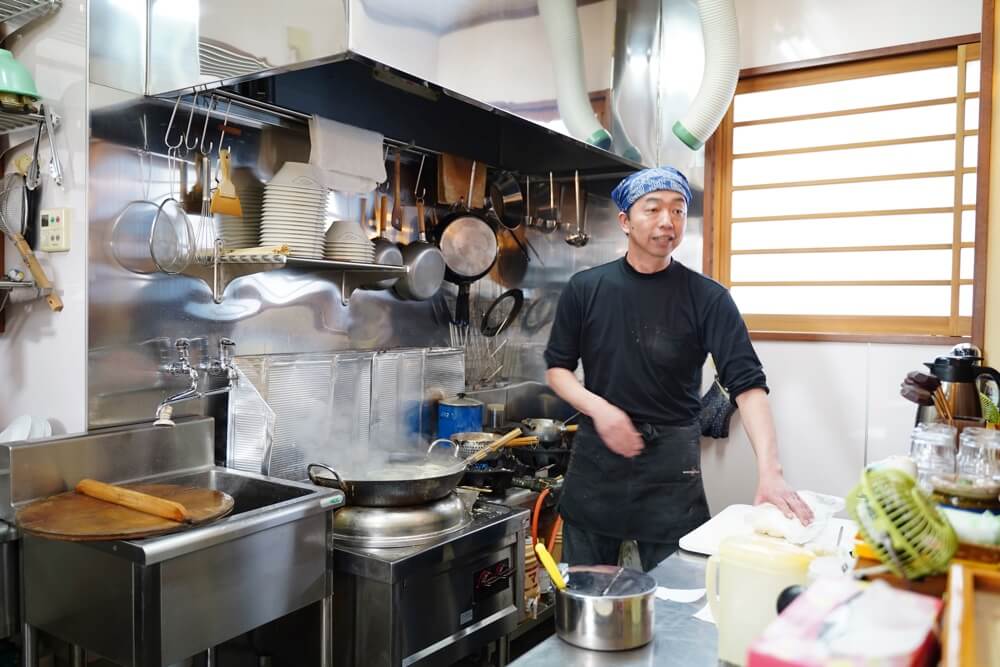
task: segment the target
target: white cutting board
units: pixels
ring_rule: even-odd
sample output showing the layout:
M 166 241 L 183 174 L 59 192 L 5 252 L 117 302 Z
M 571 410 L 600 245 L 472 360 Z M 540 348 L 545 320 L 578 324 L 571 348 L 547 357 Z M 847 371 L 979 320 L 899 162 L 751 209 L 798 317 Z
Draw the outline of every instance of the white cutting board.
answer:
M 735 504 L 727 507 L 718 514 L 679 540 L 679 546 L 686 551 L 710 556 L 718 553 L 720 544 L 723 539 L 736 535 L 750 535 L 754 532 L 746 517 L 753 506 L 742 504 Z M 855 523 L 849 519 L 831 518 L 825 528 L 814 542 L 836 543 L 839 532 L 843 527 L 842 544 L 849 544 L 857 531 Z

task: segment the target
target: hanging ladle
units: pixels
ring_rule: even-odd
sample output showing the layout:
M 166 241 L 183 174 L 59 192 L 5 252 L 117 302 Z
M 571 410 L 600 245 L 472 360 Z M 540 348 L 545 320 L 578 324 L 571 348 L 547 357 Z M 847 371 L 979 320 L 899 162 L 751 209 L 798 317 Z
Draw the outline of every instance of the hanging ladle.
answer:
M 581 247 L 586 246 L 590 239 L 590 235 L 584 231 L 585 217 L 581 211 L 581 198 L 579 178 L 579 173 L 577 170 L 574 175 L 575 199 L 576 231 L 565 239 L 566 243 L 574 247 Z

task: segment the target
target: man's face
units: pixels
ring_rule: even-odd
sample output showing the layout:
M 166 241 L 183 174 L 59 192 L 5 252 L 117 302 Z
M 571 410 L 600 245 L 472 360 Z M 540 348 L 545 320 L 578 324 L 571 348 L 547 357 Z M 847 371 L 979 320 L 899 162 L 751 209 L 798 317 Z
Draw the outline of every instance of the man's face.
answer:
M 638 248 L 654 257 L 667 257 L 680 245 L 685 229 L 687 217 L 687 206 L 682 195 L 673 191 L 663 190 L 649 193 L 638 199 L 626 213 L 619 213 L 619 221 L 623 230 Z

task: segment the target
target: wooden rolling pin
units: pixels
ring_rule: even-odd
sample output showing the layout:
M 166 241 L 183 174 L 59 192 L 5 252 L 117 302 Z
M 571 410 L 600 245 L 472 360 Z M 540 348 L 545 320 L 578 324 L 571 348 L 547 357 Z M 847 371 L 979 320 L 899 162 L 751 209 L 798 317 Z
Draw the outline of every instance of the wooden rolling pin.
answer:
M 83 479 L 75 487 L 76 492 L 81 494 L 148 514 L 183 523 L 192 523 L 193 520 L 185 507 L 179 503 L 136 491 L 90 479 Z

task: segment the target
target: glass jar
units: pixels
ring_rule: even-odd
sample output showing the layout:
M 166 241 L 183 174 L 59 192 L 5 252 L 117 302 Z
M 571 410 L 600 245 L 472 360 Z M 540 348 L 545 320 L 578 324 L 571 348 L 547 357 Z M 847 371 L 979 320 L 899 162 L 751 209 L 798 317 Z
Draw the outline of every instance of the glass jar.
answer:
M 978 428 L 967 428 L 962 431 L 957 461 L 957 472 L 960 479 L 975 484 L 987 484 L 1000 480 L 1000 431 Z
M 956 431 L 954 427 L 938 423 L 932 424 L 920 424 L 912 430 L 910 455 L 917 467 L 917 483 L 924 489 L 928 491 L 932 489 L 932 477 L 940 475 L 954 475 L 956 468 Z

